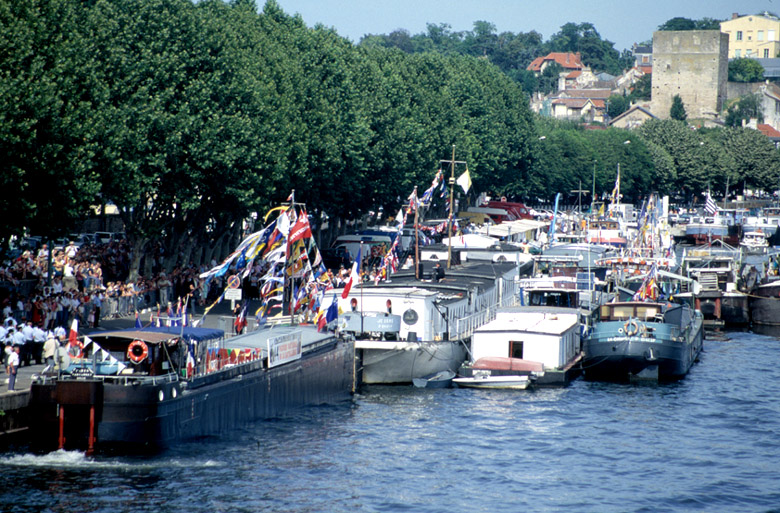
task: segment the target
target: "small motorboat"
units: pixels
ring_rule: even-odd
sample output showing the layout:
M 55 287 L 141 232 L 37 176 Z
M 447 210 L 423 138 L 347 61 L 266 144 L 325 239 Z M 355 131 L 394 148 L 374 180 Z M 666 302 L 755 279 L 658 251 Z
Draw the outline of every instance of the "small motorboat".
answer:
M 472 377 L 453 378 L 453 382 L 460 387 L 488 389 L 527 389 L 531 384 L 531 378 L 527 375 L 492 375 L 479 373 L 475 373 Z
M 450 370 L 443 370 L 433 374 L 419 378 L 414 378 L 413 381 L 414 386 L 418 388 L 448 388 L 452 386 L 453 378 L 455 377 L 455 373 Z

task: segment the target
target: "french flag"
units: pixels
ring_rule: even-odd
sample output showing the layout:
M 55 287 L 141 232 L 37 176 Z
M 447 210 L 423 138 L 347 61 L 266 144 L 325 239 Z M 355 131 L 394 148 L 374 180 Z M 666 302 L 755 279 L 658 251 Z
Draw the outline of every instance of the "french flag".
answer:
M 71 346 L 75 346 L 80 345 L 78 339 L 78 319 L 74 318 L 70 329 L 69 336 L 69 342 Z
M 353 284 L 359 280 L 360 274 L 361 256 L 362 244 L 358 251 L 357 257 L 353 263 L 349 279 L 344 288 L 341 295 L 342 299 L 346 299 L 348 296 Z

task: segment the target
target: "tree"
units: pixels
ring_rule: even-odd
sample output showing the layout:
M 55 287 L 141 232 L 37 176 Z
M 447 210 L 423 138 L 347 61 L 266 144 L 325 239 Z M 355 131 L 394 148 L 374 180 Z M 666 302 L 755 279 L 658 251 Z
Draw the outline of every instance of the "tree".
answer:
M 674 120 L 661 120 L 656 119 L 645 122 L 639 129 L 639 134 L 646 140 L 656 144 L 671 157 L 675 167 L 667 173 L 676 179 L 672 189 L 689 198 L 705 189 L 711 178 L 711 158 L 700 136 L 698 131 L 693 131 L 684 123 Z M 661 155 L 656 154 L 653 159 L 657 162 Z
M 750 58 L 737 58 L 729 61 L 728 66 L 728 80 L 735 82 L 759 82 L 763 80 L 764 68 L 756 59 Z
M 675 17 L 668 20 L 658 27 L 658 31 L 679 31 L 696 30 L 696 23 L 692 20 L 688 18 L 680 17 Z
M 635 83 L 629 95 L 629 100 L 633 103 L 642 100 L 651 100 L 652 84 L 652 76 L 649 74 L 645 74 Z
M 0 176 L 0 185 L 6 193 L 0 205 L 0 242 L 5 243 L 13 235 L 21 235 L 25 232 L 46 237 L 63 235 L 87 212 L 99 189 L 97 175 L 88 164 L 92 150 L 83 143 L 97 127 L 90 123 L 93 106 L 82 98 L 82 78 L 79 74 L 80 61 L 87 53 L 87 41 L 81 38 L 77 30 L 83 19 L 83 9 L 78 3 L 56 0 L 39 5 L 26 2 L 3 2 L 0 11 L 1 40 L 0 67 L 0 153 L 4 166 Z
M 688 118 L 681 98 L 678 94 L 673 97 L 672 105 L 670 109 L 670 117 L 674 120 L 680 121 L 684 121 Z
M 630 103 L 627 98 L 622 95 L 617 94 L 613 94 L 608 98 L 607 103 L 608 104 L 607 113 L 610 119 L 613 119 L 629 109 Z
M 725 122 L 727 126 L 736 127 L 742 126 L 744 120 L 746 122 L 754 118 L 758 120 L 759 124 L 763 122 L 763 113 L 761 107 L 759 94 L 750 94 L 739 98 L 738 100 L 730 105 L 727 111 Z

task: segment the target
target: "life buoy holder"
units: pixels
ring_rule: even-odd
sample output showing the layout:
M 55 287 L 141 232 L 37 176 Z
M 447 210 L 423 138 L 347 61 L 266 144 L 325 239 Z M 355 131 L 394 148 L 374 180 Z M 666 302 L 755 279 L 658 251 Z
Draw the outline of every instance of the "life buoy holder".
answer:
M 148 347 L 146 343 L 140 340 L 135 340 L 129 344 L 127 351 L 127 357 L 132 363 L 138 364 L 144 361 L 148 356 L 149 351 Z
M 630 337 L 634 336 L 638 333 L 639 329 L 638 322 L 637 324 L 636 320 L 630 319 L 624 324 L 624 328 L 626 335 Z

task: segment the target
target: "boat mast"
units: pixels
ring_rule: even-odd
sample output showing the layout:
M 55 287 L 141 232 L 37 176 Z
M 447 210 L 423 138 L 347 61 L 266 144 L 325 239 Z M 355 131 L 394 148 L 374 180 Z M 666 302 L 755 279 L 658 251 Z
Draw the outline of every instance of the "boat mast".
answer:
M 450 269 L 452 259 L 451 255 L 452 245 L 452 231 L 453 217 L 454 195 L 454 186 L 456 182 L 455 175 L 455 164 L 466 164 L 466 161 L 455 161 L 455 144 L 452 147 L 452 156 L 451 160 L 440 160 L 440 163 L 449 163 L 451 167 L 451 176 L 449 179 L 450 190 L 448 224 L 448 257 L 447 268 Z
M 285 268 L 284 277 L 285 281 L 284 288 L 284 293 L 288 300 L 288 308 L 291 324 L 295 325 L 294 318 L 294 303 L 295 299 L 293 290 L 294 286 L 294 267 L 291 263 L 290 252 L 290 235 L 288 230 L 286 245 L 285 262 Z M 294 189 L 293 188 L 290 197 L 290 212 L 295 213 Z M 288 281 L 288 271 L 290 276 Z M 292 221 L 290 220 L 291 225 L 292 227 Z

